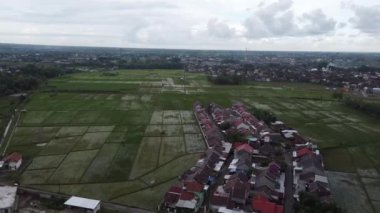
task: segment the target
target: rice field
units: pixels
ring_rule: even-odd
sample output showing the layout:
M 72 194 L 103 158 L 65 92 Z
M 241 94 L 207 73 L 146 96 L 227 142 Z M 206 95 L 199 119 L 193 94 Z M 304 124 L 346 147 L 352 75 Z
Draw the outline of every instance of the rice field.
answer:
M 64 76 L 51 80 L 46 87 L 33 94 L 26 105 L 7 152 L 16 151 L 22 152 L 24 159 L 22 170 L 18 178 L 21 184 L 45 190 L 101 199 L 123 204 L 154 210 L 171 183 L 175 182 L 177 176 L 196 163 L 199 156 L 206 148 L 192 111 L 193 101 L 200 101 L 205 104 L 212 102 L 229 107 L 234 101 L 242 101 L 247 105 L 272 111 L 281 120 L 300 131 L 304 135 L 310 138 L 322 148 L 326 168 L 332 171 L 343 172 L 355 175 L 363 182 L 362 190 L 368 190 L 374 209 L 377 203 L 375 190 L 379 187 L 380 157 L 380 121 L 347 108 L 331 98 L 330 92 L 317 85 L 292 83 L 257 83 L 235 86 L 223 86 L 211 85 L 203 74 L 186 74 L 186 81 L 182 81 L 183 72 L 176 70 L 120 70 L 116 76 L 106 76 L 99 72 L 79 73 Z

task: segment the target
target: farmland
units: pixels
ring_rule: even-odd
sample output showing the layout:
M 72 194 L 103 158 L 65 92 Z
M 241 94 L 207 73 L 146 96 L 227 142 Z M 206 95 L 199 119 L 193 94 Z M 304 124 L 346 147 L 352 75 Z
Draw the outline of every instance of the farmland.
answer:
M 372 200 L 374 209 L 376 204 L 376 188 L 380 187 L 380 156 L 376 153 L 380 152 L 380 122 L 373 118 L 347 108 L 331 98 L 330 92 L 318 85 L 294 83 L 255 83 L 237 86 L 223 86 L 211 85 L 202 74 L 187 74 L 183 80 L 184 72 L 173 70 L 121 70 L 115 76 L 104 75 L 100 72 L 92 72 L 72 74 L 51 80 L 48 85 L 31 95 L 30 100 L 26 105 L 7 152 L 21 151 L 25 160 L 19 179 L 21 184 L 50 191 L 96 198 L 117 203 L 149 209 L 154 209 L 160 201 L 167 188 L 176 181 L 177 176 L 196 163 L 198 157 L 206 148 L 192 112 L 192 103 L 197 100 L 204 103 L 215 102 L 226 107 L 235 101 L 241 101 L 250 106 L 269 110 L 275 113 L 277 117 L 310 138 L 322 148 L 326 168 L 332 171 L 349 173 L 358 179 L 356 187 L 363 191 L 362 204 Z M 347 201 L 342 199 L 341 204 Z

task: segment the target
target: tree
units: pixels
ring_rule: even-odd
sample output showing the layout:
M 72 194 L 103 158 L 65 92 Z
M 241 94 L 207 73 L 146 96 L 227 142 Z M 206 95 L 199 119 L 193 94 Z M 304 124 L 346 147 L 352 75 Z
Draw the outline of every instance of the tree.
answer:
M 343 97 L 343 93 L 339 91 L 336 91 L 332 93 L 332 97 L 335 99 L 342 99 Z
M 296 212 L 301 213 L 321 213 L 319 212 L 328 213 L 341 213 L 344 211 L 343 210 L 336 206 L 336 204 L 332 202 L 330 203 L 322 203 L 320 199 L 315 195 L 311 193 L 306 192 L 302 192 L 298 195 L 300 196 L 300 201 L 295 206 Z

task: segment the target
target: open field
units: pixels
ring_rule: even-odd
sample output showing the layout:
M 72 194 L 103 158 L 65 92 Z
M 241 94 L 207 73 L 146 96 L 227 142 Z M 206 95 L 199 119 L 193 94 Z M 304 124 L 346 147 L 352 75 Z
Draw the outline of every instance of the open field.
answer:
M 184 171 L 196 163 L 199 153 L 204 151 L 205 145 L 191 110 L 195 100 L 205 103 L 215 102 L 223 106 L 228 106 L 235 101 L 241 101 L 250 106 L 271 110 L 282 120 L 319 144 L 328 170 L 351 173 L 375 190 L 379 187 L 380 155 L 380 121 L 347 108 L 331 98 L 331 93 L 319 85 L 288 83 L 256 83 L 238 86 L 222 86 L 210 85 L 203 74 L 186 74 L 186 80 L 182 80 L 183 72 L 174 70 L 125 70 L 114 76 L 105 76 L 98 72 L 78 73 L 51 80 L 47 86 L 31 96 L 12 139 L 8 152 L 19 151 L 23 153 L 26 167 L 20 174 L 21 184 L 52 191 L 91 197 L 143 208 L 154 209 L 171 183 Z M 380 200 L 372 199 L 377 194 L 372 190 L 368 190 L 374 206 Z
M 11 116 L 11 114 L 10 109 L 16 107 L 16 103 L 18 102 L 18 98 L 16 97 L 0 97 L 0 132 L 3 133 L 8 123 Z M 2 134 L 0 136 L 1 137 L 4 135 Z
M 358 212 L 369 213 L 373 212 L 371 205 L 368 200 L 365 190 L 360 182 L 359 177 L 355 174 L 336 172 L 328 172 L 328 176 L 330 183 L 331 190 L 335 200 L 339 206 L 344 206 L 348 213 L 354 213 Z

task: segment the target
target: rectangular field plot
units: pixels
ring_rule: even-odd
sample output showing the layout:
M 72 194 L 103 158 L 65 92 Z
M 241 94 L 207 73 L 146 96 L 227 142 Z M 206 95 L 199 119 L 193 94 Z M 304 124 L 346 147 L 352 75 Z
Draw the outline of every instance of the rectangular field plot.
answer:
M 76 143 L 76 142 L 81 138 L 77 136 L 75 137 L 57 138 L 50 141 L 43 149 L 40 153 L 40 155 L 55 155 L 66 154 L 72 150 Z
M 18 127 L 15 132 L 16 135 L 26 135 L 43 134 L 55 134 L 59 129 L 59 127 Z
M 318 112 L 322 114 L 327 117 L 321 121 L 324 121 L 322 122 L 329 123 L 339 123 L 345 120 L 341 117 L 331 112 L 327 111 L 320 111 Z
M 89 133 L 104 132 L 109 132 L 113 131 L 113 130 L 115 126 L 90 126 L 87 131 Z
M 149 123 L 150 121 L 152 112 L 151 111 L 141 110 L 131 110 L 127 111 L 122 115 L 123 117 L 121 121 L 120 120 L 120 125 L 145 125 Z
M 59 129 L 59 127 L 17 127 L 15 131 L 15 136 L 27 136 L 28 138 L 28 140 L 27 141 L 35 143 L 40 143 L 40 141 L 45 141 L 51 139 L 49 138 L 53 138 Z
M 145 131 L 145 136 L 150 137 L 159 137 L 165 135 L 165 133 L 163 129 L 163 126 L 161 125 L 148 125 Z
M 45 119 L 43 123 L 46 124 L 64 124 L 71 123 L 71 121 L 75 118 L 78 113 L 77 111 L 54 111 L 50 116 Z
M 181 111 L 180 114 L 181 112 L 181 116 L 182 122 L 183 124 L 196 123 L 195 117 L 192 111 Z
M 108 200 L 121 195 L 137 191 L 140 189 L 147 187 L 143 182 L 139 180 L 134 181 L 127 181 L 111 183 L 95 183 L 79 184 L 65 185 L 65 187 L 61 187 L 58 189 L 54 189 L 54 185 L 44 185 L 43 188 L 47 186 L 51 187 L 58 192 L 66 194 L 74 195 L 78 196 L 96 198 L 94 199 Z M 41 186 L 37 186 L 37 188 L 41 188 Z
M 366 154 L 366 156 L 370 158 L 375 164 L 380 165 L 380 159 L 379 155 L 380 151 L 380 146 L 379 144 L 373 145 L 372 144 L 370 145 L 364 146 L 363 148 Z
M 177 157 L 185 154 L 186 153 L 185 148 L 184 140 L 182 136 L 180 137 L 164 137 L 160 138 L 162 139 L 160 152 L 159 163 L 160 165 L 169 161 Z
M 108 137 L 110 133 L 111 132 L 98 132 L 96 133 L 87 133 L 84 135 L 82 137 L 76 144 L 76 145 L 74 148 L 75 151 L 81 150 L 94 149 L 98 149 L 104 144 Z
M 130 94 L 126 94 L 122 96 L 121 99 L 121 100 L 128 101 L 137 100 L 139 97 L 136 95 Z
M 110 201 L 125 205 L 134 206 L 147 209 L 154 210 L 156 209 L 159 202 L 165 194 L 166 191 L 172 186 L 178 182 L 179 181 L 175 180 L 173 181 L 165 182 L 165 183 L 139 191 L 129 194 L 121 196 L 118 197 Z
M 134 100 L 132 101 L 120 101 L 117 106 L 117 109 L 124 110 L 141 110 L 150 108 L 150 105 L 145 102 L 141 102 L 140 100 Z
M 339 207 L 344 207 L 348 213 L 355 213 L 359 212 L 364 213 L 371 213 L 372 211 L 366 194 L 356 174 L 337 172 L 327 172 L 333 198 Z
M 109 111 L 101 111 L 99 116 L 97 118 L 95 122 L 97 124 L 109 124 L 113 125 L 117 124 L 122 120 L 124 116 L 124 112 L 119 110 L 111 110 Z
M 270 111 L 274 111 L 269 105 L 257 102 L 251 101 L 250 101 L 247 99 L 244 100 L 248 100 L 248 103 L 251 103 L 249 104 L 259 109 L 262 109 Z
M 338 148 L 336 149 L 332 149 L 324 150 L 323 149 L 322 154 L 324 158 L 324 163 L 326 167 L 326 169 L 331 170 L 345 172 L 356 172 L 356 168 L 351 159 L 350 153 L 344 148 Z
M 84 175 L 83 176 L 81 182 L 93 182 L 106 181 L 108 173 L 106 172 L 110 166 L 114 157 L 115 157 L 120 145 L 118 144 L 104 144 L 102 148 L 101 148 Z
M 150 123 L 151 124 L 162 124 L 163 122 L 163 111 L 154 111 L 151 118 Z
M 53 111 L 27 111 L 23 116 L 22 120 L 22 124 L 39 124 L 41 123 L 53 113 Z
M 141 178 L 146 183 L 150 184 L 154 184 L 159 182 L 163 182 L 167 181 L 176 177 L 178 177 L 178 174 L 182 174 L 187 170 L 196 164 L 196 163 L 199 158 L 199 154 L 187 154 L 189 155 L 181 156 L 161 166 L 154 171 L 150 173 L 149 173 Z
M 325 115 L 320 114 L 318 111 L 307 110 L 303 110 L 305 111 L 302 111 L 302 113 L 309 117 L 311 118 L 309 119 L 314 119 L 309 122 L 317 121 L 317 120 L 325 118 Z
M 96 155 L 98 151 L 99 150 L 88 150 L 86 151 L 70 152 L 66 157 L 64 160 L 56 170 L 49 180 L 49 183 L 79 183 L 80 179 L 87 169 Z
M 182 136 L 183 132 L 183 129 L 181 125 L 159 125 L 155 124 L 157 125 L 148 125 L 146 128 L 145 132 L 145 136 L 153 137 L 170 136 Z
M 181 125 L 163 125 L 162 128 L 163 132 L 163 136 L 182 136 L 183 134 L 183 129 Z
M 58 131 L 56 136 L 59 137 L 65 137 L 76 136 L 80 136 L 84 134 L 87 131 L 88 127 L 86 126 L 68 126 L 66 127 L 61 127 L 59 131 Z
M 111 132 L 108 138 L 107 139 L 106 143 L 122 143 L 127 142 L 126 137 L 128 133 L 126 132 Z
M 203 152 L 206 148 L 204 140 L 201 134 L 184 134 L 184 136 L 186 147 L 186 151 L 189 153 Z
M 60 129 L 56 127 L 17 127 L 13 139 L 13 143 L 16 145 L 24 145 L 34 143 L 44 143 L 50 141 L 56 134 L 56 132 Z
M 130 175 L 130 179 L 133 179 L 138 177 L 156 168 L 158 164 L 158 159 L 160 151 L 161 142 L 161 138 L 159 137 L 144 137 L 142 141 L 137 155 L 135 159 L 133 167 Z
M 142 102 L 150 102 L 152 98 L 152 95 L 142 95 L 140 99 Z
M 167 111 L 163 111 L 163 124 L 181 124 L 180 112 L 179 111 L 169 110 L 165 110 Z
M 195 134 L 200 133 L 200 132 L 199 128 L 197 124 L 184 124 L 183 127 L 183 132 L 186 134 Z
M 133 163 L 137 154 L 140 144 L 136 143 L 130 144 L 126 144 L 122 143 L 124 144 L 120 144 L 119 148 L 116 154 L 115 155 L 111 165 L 107 171 L 105 171 L 108 175 L 107 181 L 121 181 L 126 180 L 129 178 L 130 172 L 133 166 Z
M 57 168 L 62 161 L 65 157 L 67 155 L 54 155 L 50 156 L 40 156 L 33 158 L 33 160 L 31 164 L 29 165 L 27 169 L 29 170 L 36 169 L 44 169 Z
M 369 169 L 374 168 L 374 166 L 372 162 L 365 152 L 361 147 L 349 147 L 347 148 L 351 156 L 353 162 L 357 169 Z
M 21 177 L 21 180 L 20 180 L 22 184 L 45 184 L 48 180 L 50 176 L 54 173 L 54 169 L 43 169 L 39 170 L 28 170 L 24 171 Z
M 101 111 L 79 111 L 77 115 L 71 121 L 71 123 L 76 124 L 90 124 L 95 123 L 95 122 L 100 115 L 101 113 Z
M 369 198 L 373 200 L 379 200 L 380 194 L 380 179 L 364 178 L 362 178 L 362 182 L 363 182 L 367 192 L 368 192 Z

